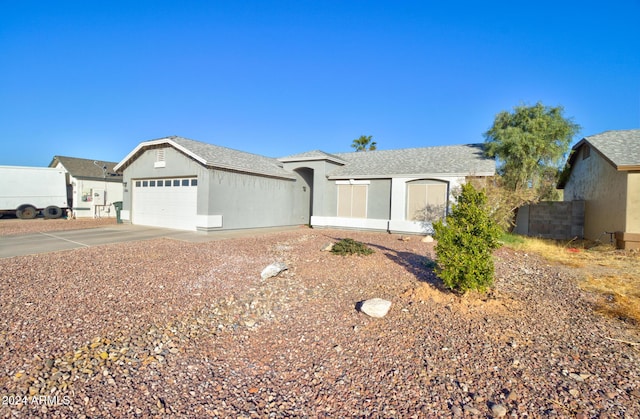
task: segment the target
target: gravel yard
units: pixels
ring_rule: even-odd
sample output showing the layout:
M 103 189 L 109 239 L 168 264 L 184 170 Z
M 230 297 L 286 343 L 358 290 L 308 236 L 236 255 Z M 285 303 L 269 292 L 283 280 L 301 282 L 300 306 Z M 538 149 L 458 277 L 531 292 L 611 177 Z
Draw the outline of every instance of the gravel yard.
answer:
M 640 417 L 640 331 L 635 327 L 597 315 L 591 307 L 597 297 L 579 290 L 576 283 L 578 273 L 565 267 L 551 266 L 540 258 L 503 248 L 496 251 L 496 288 L 488 295 L 459 297 L 441 288 L 426 262 L 435 257 L 433 244 L 389 234 L 346 231 L 301 229 L 295 231 L 203 243 L 188 243 L 166 239 L 102 246 L 0 260 L 0 417 L 24 416 L 61 417 L 398 417 Z M 84 220 L 0 220 L 0 235 L 37 231 L 57 224 L 66 228 Z M 341 257 L 320 250 L 326 243 L 348 237 L 366 243 L 376 251 L 370 256 Z M 388 315 L 380 319 L 370 318 L 354 309 L 359 301 L 378 296 L 394 302 Z M 262 281 L 259 274 L 265 266 L 278 260 L 290 268 L 276 277 Z M 101 220 L 87 220 L 83 228 L 100 225 Z

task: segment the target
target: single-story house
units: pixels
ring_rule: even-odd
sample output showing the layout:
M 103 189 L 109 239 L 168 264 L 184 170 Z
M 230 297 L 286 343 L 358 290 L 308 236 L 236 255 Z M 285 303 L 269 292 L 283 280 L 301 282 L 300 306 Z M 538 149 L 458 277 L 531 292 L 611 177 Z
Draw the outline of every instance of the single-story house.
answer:
M 74 217 L 115 217 L 116 213 L 112 203 L 123 200 L 122 175 L 117 173 L 114 169 L 116 162 L 107 162 L 63 156 L 54 156 L 49 166 L 65 170 L 67 174 L 67 194 L 69 202 L 69 206 L 73 211 Z
M 564 189 L 564 201 L 585 200 L 584 236 L 588 239 L 599 240 L 609 239 L 609 234 L 615 233 L 619 248 L 640 248 L 640 129 L 608 131 L 583 138 L 573 147 L 564 173 L 558 185 L 559 189 Z
M 430 230 L 430 220 L 442 216 L 451 203 L 453 192 L 470 176 L 491 176 L 495 174 L 495 160 L 483 156 L 483 144 L 476 144 L 331 154 L 321 151 L 312 151 L 276 159 L 178 137 L 173 136 L 140 143 L 113 170 L 123 173 L 124 190 L 122 220 L 137 224 L 206 232 L 220 230 L 297 225 L 362 229 L 409 233 L 424 233 Z

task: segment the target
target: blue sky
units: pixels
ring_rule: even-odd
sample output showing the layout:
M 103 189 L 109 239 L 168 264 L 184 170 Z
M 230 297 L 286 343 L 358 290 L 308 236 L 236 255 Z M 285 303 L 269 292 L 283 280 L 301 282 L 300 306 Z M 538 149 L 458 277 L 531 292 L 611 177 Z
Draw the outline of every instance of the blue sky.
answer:
M 352 139 L 371 134 L 379 149 L 388 149 L 482 142 L 497 113 L 524 104 L 563 105 L 566 115 L 584 128 L 576 139 L 608 130 L 640 128 L 640 0 L 623 0 L 608 2 L 542 0 L 534 2 L 325 1 L 70 1 L 0 0 L 0 165 L 47 166 L 55 154 L 118 162 L 142 141 L 175 135 L 273 157 L 318 149 L 328 152 L 349 152 Z

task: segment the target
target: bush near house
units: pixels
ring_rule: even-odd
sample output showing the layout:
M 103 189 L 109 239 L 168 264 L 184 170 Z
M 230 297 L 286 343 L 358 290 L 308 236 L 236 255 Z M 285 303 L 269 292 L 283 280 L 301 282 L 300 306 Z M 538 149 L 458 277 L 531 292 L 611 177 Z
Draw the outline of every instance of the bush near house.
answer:
M 446 223 L 438 220 L 434 225 L 437 242 L 435 249 L 438 268 L 437 273 L 447 287 L 454 290 L 462 292 L 473 290 L 484 292 L 493 284 L 494 274 L 494 267 L 492 251 L 500 246 L 498 239 L 501 235 L 502 231 L 491 217 L 486 207 L 487 198 L 484 192 L 476 190 L 470 183 L 463 185 L 457 201 L 452 207 L 451 213 L 446 219 Z

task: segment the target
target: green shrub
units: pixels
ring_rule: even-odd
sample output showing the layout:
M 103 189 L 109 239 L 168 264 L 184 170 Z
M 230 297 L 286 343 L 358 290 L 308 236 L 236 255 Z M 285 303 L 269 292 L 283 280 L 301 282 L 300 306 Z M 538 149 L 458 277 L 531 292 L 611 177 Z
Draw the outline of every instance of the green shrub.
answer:
M 462 186 L 461 194 L 458 198 L 457 203 L 453 205 L 451 213 L 446 219 L 446 224 L 440 220 L 434 223 L 437 242 L 436 247 L 437 274 L 448 288 L 462 292 L 472 290 L 485 291 L 493 284 L 494 270 L 492 251 L 500 246 L 498 240 L 501 235 L 501 230 L 490 216 L 486 206 L 487 199 L 485 193 L 477 190 L 469 183 Z
M 362 243 L 349 238 L 341 240 L 333 245 L 331 252 L 335 254 L 344 255 L 351 255 L 355 254 L 364 255 L 368 255 L 374 253 L 373 250 Z

